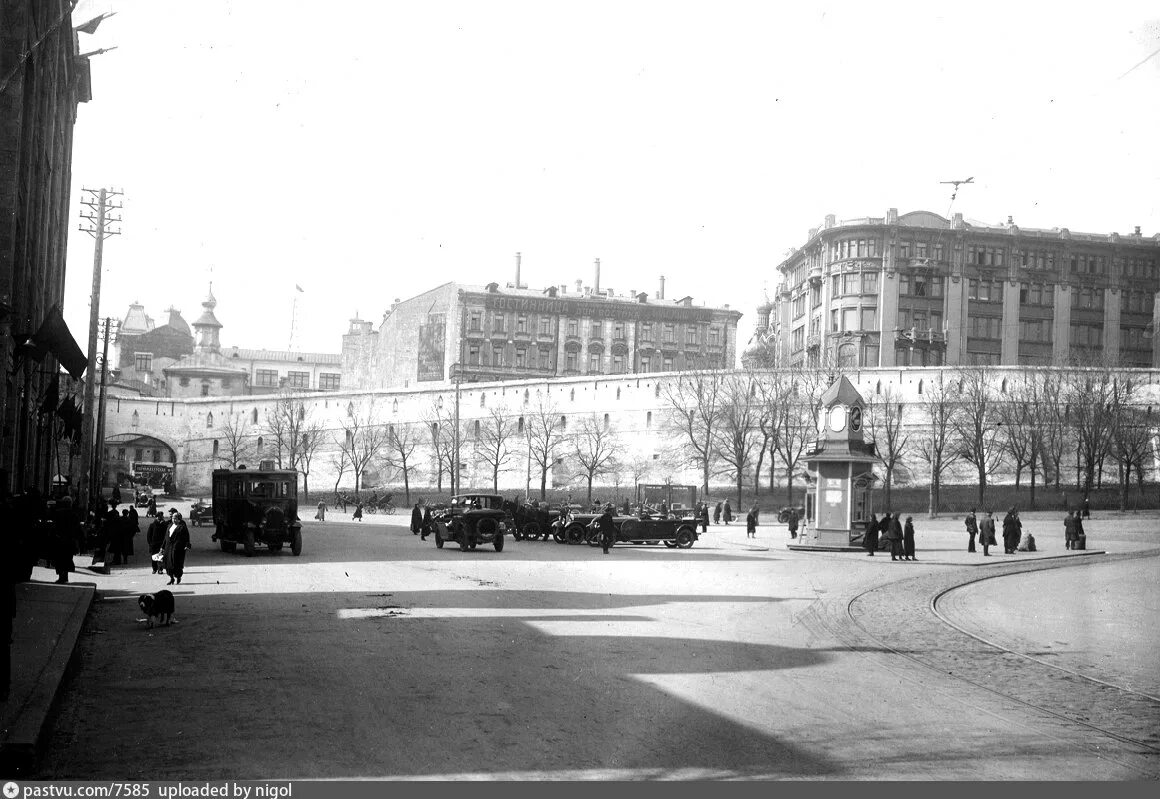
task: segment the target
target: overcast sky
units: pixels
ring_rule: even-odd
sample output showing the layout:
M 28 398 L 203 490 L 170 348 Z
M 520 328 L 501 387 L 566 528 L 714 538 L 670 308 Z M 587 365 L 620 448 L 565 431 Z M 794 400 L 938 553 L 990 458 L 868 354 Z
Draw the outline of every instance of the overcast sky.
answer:
M 390 303 L 448 281 L 504 283 L 514 278 L 514 253 L 523 252 L 523 280 L 533 287 L 592 279 L 594 258 L 602 261 L 602 287 L 653 291 L 663 273 L 670 299 L 685 295 L 744 311 L 739 338 L 747 340 L 764 287 L 774 290 L 776 264 L 831 212 L 841 218 L 884 215 L 887 209 L 961 212 L 970 220 L 1101 233 L 1160 232 L 1160 8 L 1153 2 L 1047 3 L 623 2 L 476 2 L 80 0 L 74 25 L 102 11 L 117 11 L 92 36 L 80 34 L 81 50 L 117 47 L 92 59 L 92 101 L 79 107 L 74 143 L 74 218 L 84 186 L 123 188 L 123 233 L 106 241 L 100 315 L 121 318 L 136 299 L 160 325 L 170 304 L 193 322 L 212 278 L 224 345 L 286 349 L 296 284 L 300 285 L 300 350 L 337 352 L 351 316 L 378 321 Z M 87 337 L 94 240 L 72 227 L 65 317 L 83 349 Z M 952 207 L 945 180 L 971 177 Z

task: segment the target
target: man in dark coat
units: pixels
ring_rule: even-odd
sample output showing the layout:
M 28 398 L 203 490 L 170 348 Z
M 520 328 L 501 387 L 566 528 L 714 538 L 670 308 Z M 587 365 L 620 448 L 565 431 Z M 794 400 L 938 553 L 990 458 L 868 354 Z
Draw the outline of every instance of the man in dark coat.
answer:
M 1021 525 L 1016 508 L 1013 506 L 1003 520 L 1003 533 L 1005 554 L 1015 554 L 1019 541 L 1021 537 Z
M 995 544 L 995 525 L 992 512 L 987 510 L 985 518 L 980 523 L 980 541 L 983 547 L 983 554 L 989 557 L 988 547 Z
M 721 518 L 723 506 L 723 502 L 718 502 L 716 505 L 714 510 L 713 523 L 715 525 L 719 524 Z
M 903 532 L 901 523 L 899 519 L 899 514 L 896 513 L 892 516 L 888 515 L 883 519 L 883 524 L 885 531 L 885 537 L 890 543 L 892 561 L 896 561 L 901 559 L 903 554 L 902 544 L 903 536 Z
M 122 498 L 119 486 L 115 485 L 112 491 L 111 497 L 112 505 L 114 508 L 122 502 Z
M 700 502 L 698 509 L 698 517 L 701 527 L 701 532 L 705 533 L 709 524 L 709 507 L 707 502 Z
M 787 527 L 791 536 L 791 538 L 796 539 L 799 525 L 799 521 L 796 509 L 791 508 L 788 514 L 787 523 Z
M 600 538 L 601 544 L 604 554 L 608 554 L 615 541 L 616 533 L 616 529 L 613 517 L 613 513 L 614 509 L 611 503 L 605 505 L 602 513 L 596 521 L 600 534 Z
M 170 578 L 168 584 L 180 583 L 183 575 L 186 553 L 191 547 L 189 532 L 185 522 L 179 512 L 174 512 L 171 516 L 172 520 L 166 533 L 163 550 L 165 569 Z
M 1086 534 L 1082 520 L 1077 513 L 1075 520 L 1075 539 L 1073 542 L 1072 549 L 1086 550 Z
M 868 556 L 873 556 L 878 547 L 879 533 L 879 523 L 874 514 L 872 513 L 868 522 L 865 534 L 863 540 L 863 546 L 867 551 Z
M 68 583 L 68 573 L 75 571 L 73 556 L 78 553 L 83 545 L 83 530 L 74 512 L 71 498 L 66 496 L 58 501 L 51 518 L 52 528 L 51 554 L 54 568 L 58 576 L 57 583 Z
M 1074 511 L 1069 510 L 1064 522 L 1065 534 L 1065 549 L 1071 550 L 1076 539 L 1076 527 L 1077 521 Z
M 1082 503 L 1082 518 L 1090 518 L 1090 502 L 1089 497 L 1085 496 Z
M 724 504 L 723 513 L 723 517 L 725 524 L 729 524 L 733 519 L 733 515 L 731 507 L 729 501 L 725 500 Z
M 413 534 L 417 534 L 421 531 L 423 520 L 423 514 L 422 510 L 423 502 L 422 498 L 419 498 L 413 508 L 411 518 L 410 528 Z
M 968 552 L 976 552 L 975 538 L 979 530 L 976 515 L 975 509 L 971 509 L 970 513 L 965 517 L 965 524 L 969 537 Z
M 430 506 L 424 503 L 420 528 L 421 540 L 425 540 L 434 530 L 432 512 Z
M 756 530 L 759 520 L 759 511 L 758 506 L 754 504 L 746 515 L 747 533 L 747 537 L 756 537 Z

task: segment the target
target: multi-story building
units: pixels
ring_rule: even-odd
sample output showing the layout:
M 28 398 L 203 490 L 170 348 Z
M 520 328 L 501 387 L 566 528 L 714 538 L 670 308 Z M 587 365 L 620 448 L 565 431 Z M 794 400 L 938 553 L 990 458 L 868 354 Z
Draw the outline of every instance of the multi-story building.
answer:
M 132 389 L 145 396 L 164 395 L 163 370 L 193 353 L 194 341 L 191 329 L 179 310 L 171 306 L 166 310 L 167 322 L 157 326 L 140 303 L 132 302 L 113 340 L 112 362 L 118 371 L 117 382 L 120 387 Z
M 1132 235 L 1073 233 L 1066 229 L 1020 229 L 1011 219 L 1003 226 L 983 226 L 922 211 L 900 215 L 892 208 L 885 217 L 837 221 L 831 214 L 822 227 L 810 231 L 807 242 L 776 267 L 782 280 L 775 300 L 758 309 L 758 342 L 747 351 L 742 361 L 761 366 L 834 362 L 849 367 L 929 366 L 969 364 L 1048 365 L 1098 359 L 1125 366 L 1151 367 L 1155 359 L 1152 318 L 1160 282 L 1160 234 L 1145 238 L 1137 227 Z
M 519 283 L 518 254 L 516 281 L 502 288 L 495 282 L 482 286 L 448 283 L 392 306 L 375 332 L 369 322 L 354 318 L 343 342 L 343 372 L 353 383 L 347 388 L 405 388 L 420 383 L 459 379 L 468 381 L 646 373 L 734 367 L 736 356 L 736 330 L 740 312 L 694 304 L 692 296 L 666 300 L 662 276 L 659 289 L 652 297 L 646 292 L 619 294 L 600 287 L 598 260 L 593 287 L 576 280 L 574 291 L 561 284 L 534 291 Z

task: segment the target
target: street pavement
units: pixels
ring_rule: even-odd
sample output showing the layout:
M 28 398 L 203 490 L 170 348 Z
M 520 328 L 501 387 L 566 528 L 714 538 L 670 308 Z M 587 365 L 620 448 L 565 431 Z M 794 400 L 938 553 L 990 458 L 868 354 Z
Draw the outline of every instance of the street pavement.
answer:
M 508 541 L 505 551 L 438 549 L 407 531 L 408 514 L 370 516 L 358 523 L 331 511 L 325 523 L 307 521 L 304 554 L 226 555 L 209 542 L 209 528 L 191 528 L 194 544 L 177 596 L 179 624 L 148 630 L 140 620 L 136 594 L 165 587 L 140 554 L 131 567 L 75 577 L 97 589 L 51 713 L 44 706 L 36 756 L 19 763 L 21 776 L 60 779 L 185 779 L 351 777 L 406 779 L 1154 779 L 1160 774 L 1159 701 L 1154 699 L 1156 624 L 1125 623 L 1108 633 L 1101 608 L 1122 608 L 1132 620 L 1154 612 L 1159 536 L 1155 516 L 1092 519 L 1087 553 L 1065 551 L 1058 514 L 1024 514 L 1025 525 L 1036 531 L 1040 552 L 987 558 L 966 552 L 961 519 L 917 520 L 919 561 L 902 563 L 855 553 L 789 552 L 784 526 L 762 526 L 753 539 L 739 525 L 713 526 L 691 550 L 619 545 L 608 555 L 591 547 Z M 1110 646 L 1131 654 L 1111 660 L 1093 655 Z M 35 585 L 32 592 L 83 591 L 69 586 Z M 1044 636 L 1059 642 L 1054 655 L 1044 655 Z M 165 740 L 165 757 L 142 756 Z M 34 579 L 47 582 L 56 575 L 38 568 Z M 83 617 L 80 607 L 60 619 Z

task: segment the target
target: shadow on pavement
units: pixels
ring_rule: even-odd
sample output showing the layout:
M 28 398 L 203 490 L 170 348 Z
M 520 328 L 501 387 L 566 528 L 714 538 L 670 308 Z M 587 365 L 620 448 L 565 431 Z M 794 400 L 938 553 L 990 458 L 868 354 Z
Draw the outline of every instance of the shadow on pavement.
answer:
M 705 697 L 726 694 L 731 673 L 810 668 L 829 661 L 827 653 L 795 647 L 663 636 L 630 634 L 649 617 L 591 612 L 670 602 L 771 602 L 771 597 L 611 596 L 576 592 L 470 590 L 381 593 L 310 593 L 178 597 L 178 625 L 146 631 L 127 602 L 96 603 L 78 648 L 78 666 L 63 685 L 43 754 L 35 765 L 37 779 L 344 778 L 362 776 L 540 773 L 618 769 L 661 773 L 695 769 L 740 776 L 841 777 L 841 765 L 773 733 L 663 689 L 665 674 L 687 686 L 689 675 L 704 675 Z M 741 701 L 750 719 L 777 720 L 778 707 L 761 707 L 763 696 Z M 440 610 L 462 608 L 506 608 L 506 614 L 463 617 Z M 547 633 L 538 624 L 555 618 L 570 622 L 568 635 Z M 138 757 L 160 741 L 168 741 L 165 757 Z M 399 612 L 350 617 L 343 612 L 369 609 Z M 609 630 L 624 620 L 633 627 Z

